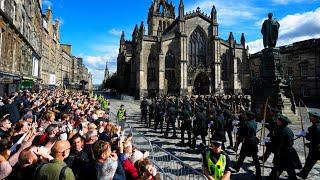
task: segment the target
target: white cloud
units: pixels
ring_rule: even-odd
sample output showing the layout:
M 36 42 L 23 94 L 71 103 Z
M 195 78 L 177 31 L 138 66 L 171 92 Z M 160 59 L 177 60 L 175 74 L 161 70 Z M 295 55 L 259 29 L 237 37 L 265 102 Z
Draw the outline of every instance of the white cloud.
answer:
M 48 9 L 48 7 L 52 7 L 52 2 L 49 0 L 44 0 L 43 3 L 43 5 L 47 7 Z
M 225 26 L 230 26 L 235 25 L 239 23 L 239 21 L 255 20 L 258 19 L 258 15 L 262 12 L 262 9 L 250 4 L 246 1 L 232 0 L 227 1 L 207 0 L 202 0 L 195 4 L 189 5 L 186 7 L 186 11 L 192 11 L 196 9 L 198 7 L 200 7 L 201 11 L 210 14 L 211 12 L 212 7 L 214 4 L 217 10 L 218 19 L 218 23 L 221 24 Z
M 95 50 L 102 52 L 102 55 L 95 55 L 97 56 L 89 55 L 84 55 L 84 63 L 92 74 L 93 76 L 93 83 L 96 84 L 101 84 L 103 80 L 104 76 L 105 66 L 106 68 L 106 63 L 108 63 L 108 68 L 110 73 L 114 73 L 116 70 L 117 59 L 118 53 L 118 46 L 110 44 L 106 44 L 108 45 L 99 45 L 94 47 Z
M 119 30 L 114 28 L 110 30 L 109 29 L 108 33 L 115 36 L 121 36 L 122 32 L 122 30 Z
M 290 3 L 298 3 L 306 1 L 313 1 L 311 0 L 272 0 L 273 3 L 276 4 L 286 5 Z
M 294 14 L 292 15 L 288 15 L 283 18 L 279 21 L 280 25 L 279 39 L 277 45 L 278 46 L 288 45 L 298 41 L 300 41 L 313 38 L 320 38 L 320 8 L 319 8 L 314 11 L 306 12 L 301 14 L 301 13 Z M 248 43 L 250 49 L 250 53 L 254 53 L 259 51 L 263 48 L 263 44 L 262 39 L 259 39 Z

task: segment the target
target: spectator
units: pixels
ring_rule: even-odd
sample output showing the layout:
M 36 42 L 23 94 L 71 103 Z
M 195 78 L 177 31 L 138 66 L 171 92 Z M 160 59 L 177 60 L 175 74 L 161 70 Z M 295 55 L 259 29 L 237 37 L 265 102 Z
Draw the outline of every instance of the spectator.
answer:
M 8 114 L 4 116 L 0 119 L 0 138 L 2 138 L 10 136 L 10 131 L 12 124 L 9 118 L 10 115 Z
M 70 152 L 70 143 L 67 141 L 57 141 L 54 145 L 52 149 L 52 154 L 54 158 L 54 160 L 53 161 L 49 163 L 44 165 L 37 170 L 38 171 L 35 177 L 34 178 L 38 180 L 43 180 L 47 179 L 58 180 L 62 177 L 67 180 L 71 180 L 75 179 L 72 170 L 68 167 L 64 161 L 64 159 L 68 157 Z
M 98 139 L 98 133 L 96 129 L 93 129 L 89 130 L 85 137 L 84 153 L 85 152 L 86 152 L 88 156 L 90 161 L 94 160 L 93 159 L 93 157 L 92 153 L 93 155 L 92 149 L 93 145 Z

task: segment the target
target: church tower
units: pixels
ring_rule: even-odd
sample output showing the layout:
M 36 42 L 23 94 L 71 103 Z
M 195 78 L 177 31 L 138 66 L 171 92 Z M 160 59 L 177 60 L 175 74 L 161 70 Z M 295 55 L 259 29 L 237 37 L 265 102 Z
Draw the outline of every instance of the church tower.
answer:
M 175 11 L 172 2 L 168 3 L 167 0 L 153 0 L 153 1 L 150 8 L 149 7 L 148 20 L 148 35 L 155 36 L 157 36 L 158 29 L 161 28 L 162 31 L 165 31 L 171 24 L 175 19 Z

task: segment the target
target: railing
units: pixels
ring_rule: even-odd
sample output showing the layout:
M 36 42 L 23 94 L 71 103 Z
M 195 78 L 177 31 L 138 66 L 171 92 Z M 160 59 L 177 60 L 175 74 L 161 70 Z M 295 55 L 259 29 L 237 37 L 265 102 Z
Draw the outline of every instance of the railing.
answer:
M 149 158 L 154 164 L 158 171 L 162 180 L 172 180 L 176 179 L 187 180 L 207 180 L 207 178 L 201 173 L 191 167 L 190 165 L 186 164 L 178 158 L 167 151 L 163 149 L 157 145 L 153 145 L 146 137 L 134 128 L 129 125 L 131 124 L 126 123 L 124 128 L 126 136 L 132 133 L 132 138 L 134 146 L 138 149 L 142 151 L 149 151 L 150 155 Z M 111 121 L 115 123 L 119 123 L 115 114 L 110 112 L 109 115 Z
M 183 162 L 178 158 L 167 151 L 163 149 L 157 145 L 153 145 L 153 151 L 152 158 L 157 165 L 162 168 L 165 173 L 172 179 L 191 180 L 207 180 L 207 179 L 204 175 Z

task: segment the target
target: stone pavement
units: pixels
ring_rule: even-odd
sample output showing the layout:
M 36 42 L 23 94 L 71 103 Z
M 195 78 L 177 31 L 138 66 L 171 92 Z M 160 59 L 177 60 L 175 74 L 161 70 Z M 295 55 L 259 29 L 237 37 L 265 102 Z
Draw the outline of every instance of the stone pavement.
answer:
M 127 120 L 130 125 L 140 132 L 151 141 L 152 144 L 156 144 L 174 155 L 180 159 L 185 163 L 189 165 L 195 169 L 201 172 L 202 159 L 200 154 L 191 150 L 190 148 L 186 147 L 179 146 L 180 138 L 180 130 L 181 129 L 177 128 L 177 134 L 179 138 L 165 138 L 160 132 L 156 132 L 151 128 L 147 128 L 144 124 L 140 123 L 140 102 L 136 101 L 123 101 L 112 99 L 111 102 L 111 111 L 115 114 L 120 105 L 124 104 L 127 111 L 128 120 Z M 232 179 L 254 179 L 254 175 L 255 169 L 253 165 L 252 159 L 247 157 L 239 173 L 232 173 Z M 304 154 L 303 142 L 302 138 L 296 140 L 294 146 L 298 153 L 301 161 L 304 165 L 305 161 Z M 315 180 L 320 179 L 320 163 L 318 162 L 310 173 L 308 177 L 309 180 Z M 268 176 L 271 171 L 273 155 L 271 155 L 265 164 L 264 176 Z M 298 134 L 299 130 L 301 130 L 301 125 L 296 124 L 294 125 L 290 125 L 295 134 Z M 301 108 L 304 119 L 306 119 L 306 108 Z M 305 130 L 310 126 L 310 122 L 304 122 Z M 230 155 L 231 160 L 235 161 L 236 157 L 235 153 Z M 287 179 L 287 175 L 284 171 L 281 178 L 283 179 Z M 259 156 L 262 154 L 262 148 L 260 148 Z M 200 139 L 198 139 L 196 144 L 200 144 Z M 169 137 L 173 135 L 169 130 Z M 164 123 L 164 131 L 166 126 L 166 123 Z M 258 132 L 257 137 L 259 138 L 260 134 Z M 228 146 L 228 141 L 225 145 Z M 308 155 L 308 148 L 306 148 L 307 152 Z M 185 133 L 185 137 L 187 136 Z

